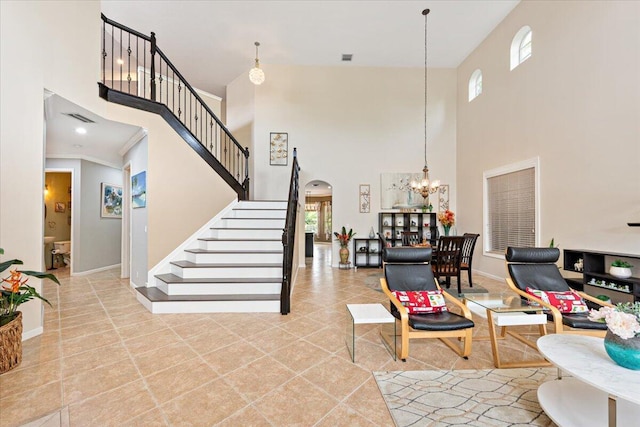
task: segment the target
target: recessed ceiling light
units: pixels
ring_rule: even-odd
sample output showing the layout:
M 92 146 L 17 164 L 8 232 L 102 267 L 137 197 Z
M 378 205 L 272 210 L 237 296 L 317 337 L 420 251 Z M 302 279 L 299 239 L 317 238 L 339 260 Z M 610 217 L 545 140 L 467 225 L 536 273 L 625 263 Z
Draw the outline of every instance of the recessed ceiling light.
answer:
M 353 55 L 354 54 L 342 54 L 342 61 L 347 62 L 348 62 L 352 61 Z
M 76 133 L 81 134 L 86 134 L 87 132 L 87 130 L 85 128 L 79 127 L 75 129 Z
M 331 189 L 332 187 L 330 185 L 326 188 Z

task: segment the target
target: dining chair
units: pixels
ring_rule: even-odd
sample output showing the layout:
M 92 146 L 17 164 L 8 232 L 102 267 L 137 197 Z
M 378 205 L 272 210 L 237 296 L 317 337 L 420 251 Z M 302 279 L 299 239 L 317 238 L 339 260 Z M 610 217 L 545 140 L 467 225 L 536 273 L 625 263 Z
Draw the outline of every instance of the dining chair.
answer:
M 473 288 L 472 277 L 472 263 L 473 255 L 475 247 L 479 234 L 466 233 L 463 235 L 464 239 L 462 248 L 460 270 L 468 272 L 468 276 L 469 286 Z
M 416 231 L 403 231 L 402 234 L 402 245 L 405 246 L 412 246 L 416 245 L 420 243 L 420 237 L 418 232 Z
M 438 239 L 437 250 L 434 255 L 434 262 L 432 262 L 432 269 L 435 276 L 439 280 L 444 277 L 447 290 L 451 285 L 451 277 L 456 277 L 457 280 L 458 294 L 462 294 L 461 287 L 460 273 L 461 255 L 461 251 L 465 237 L 461 236 L 442 236 Z

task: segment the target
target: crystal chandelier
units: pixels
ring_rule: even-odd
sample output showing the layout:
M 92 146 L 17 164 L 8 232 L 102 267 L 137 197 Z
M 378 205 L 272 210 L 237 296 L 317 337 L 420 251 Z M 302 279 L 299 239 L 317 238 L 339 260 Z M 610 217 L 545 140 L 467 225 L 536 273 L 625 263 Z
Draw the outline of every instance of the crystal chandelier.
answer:
M 429 205 L 429 195 L 435 193 L 440 185 L 440 181 L 438 180 L 431 181 L 429 177 L 429 170 L 427 164 L 427 75 L 427 16 L 431 9 L 426 9 L 421 12 L 425 19 L 425 38 L 424 73 L 424 102 L 425 106 L 424 111 L 424 161 L 423 176 L 420 181 L 413 180 L 411 183 L 411 187 L 412 191 L 422 196 L 424 200 L 423 204 L 425 207 Z
M 260 43 L 256 41 L 255 43 L 256 49 L 255 67 L 250 70 L 249 75 L 249 79 L 253 84 L 258 85 L 262 84 L 265 79 L 265 75 L 263 71 L 260 67 L 258 56 L 258 48 L 260 45 Z

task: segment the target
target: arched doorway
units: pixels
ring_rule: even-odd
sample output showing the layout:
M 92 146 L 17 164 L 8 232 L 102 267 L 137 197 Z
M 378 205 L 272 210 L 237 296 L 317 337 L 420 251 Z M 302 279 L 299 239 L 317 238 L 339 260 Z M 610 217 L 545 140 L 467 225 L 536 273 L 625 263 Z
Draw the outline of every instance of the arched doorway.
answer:
M 305 223 L 306 243 L 305 257 L 313 257 L 313 244 L 328 245 L 329 251 L 332 238 L 332 187 L 329 183 L 319 180 L 313 180 L 306 184 L 305 189 Z M 310 250 L 309 245 L 312 245 Z

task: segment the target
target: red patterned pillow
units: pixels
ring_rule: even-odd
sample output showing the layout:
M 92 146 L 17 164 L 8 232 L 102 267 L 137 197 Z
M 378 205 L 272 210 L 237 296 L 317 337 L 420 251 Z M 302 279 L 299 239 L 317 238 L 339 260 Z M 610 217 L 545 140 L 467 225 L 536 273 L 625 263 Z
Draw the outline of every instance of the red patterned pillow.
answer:
M 527 287 L 526 292 L 531 295 L 535 296 L 555 307 L 562 313 L 566 314 L 577 313 L 586 313 L 590 310 L 580 295 L 573 291 L 543 291 Z
M 392 291 L 392 293 L 402 304 L 408 310 L 409 314 L 423 314 L 438 313 L 447 311 L 445 300 L 441 290 L 432 290 L 430 291 Z

